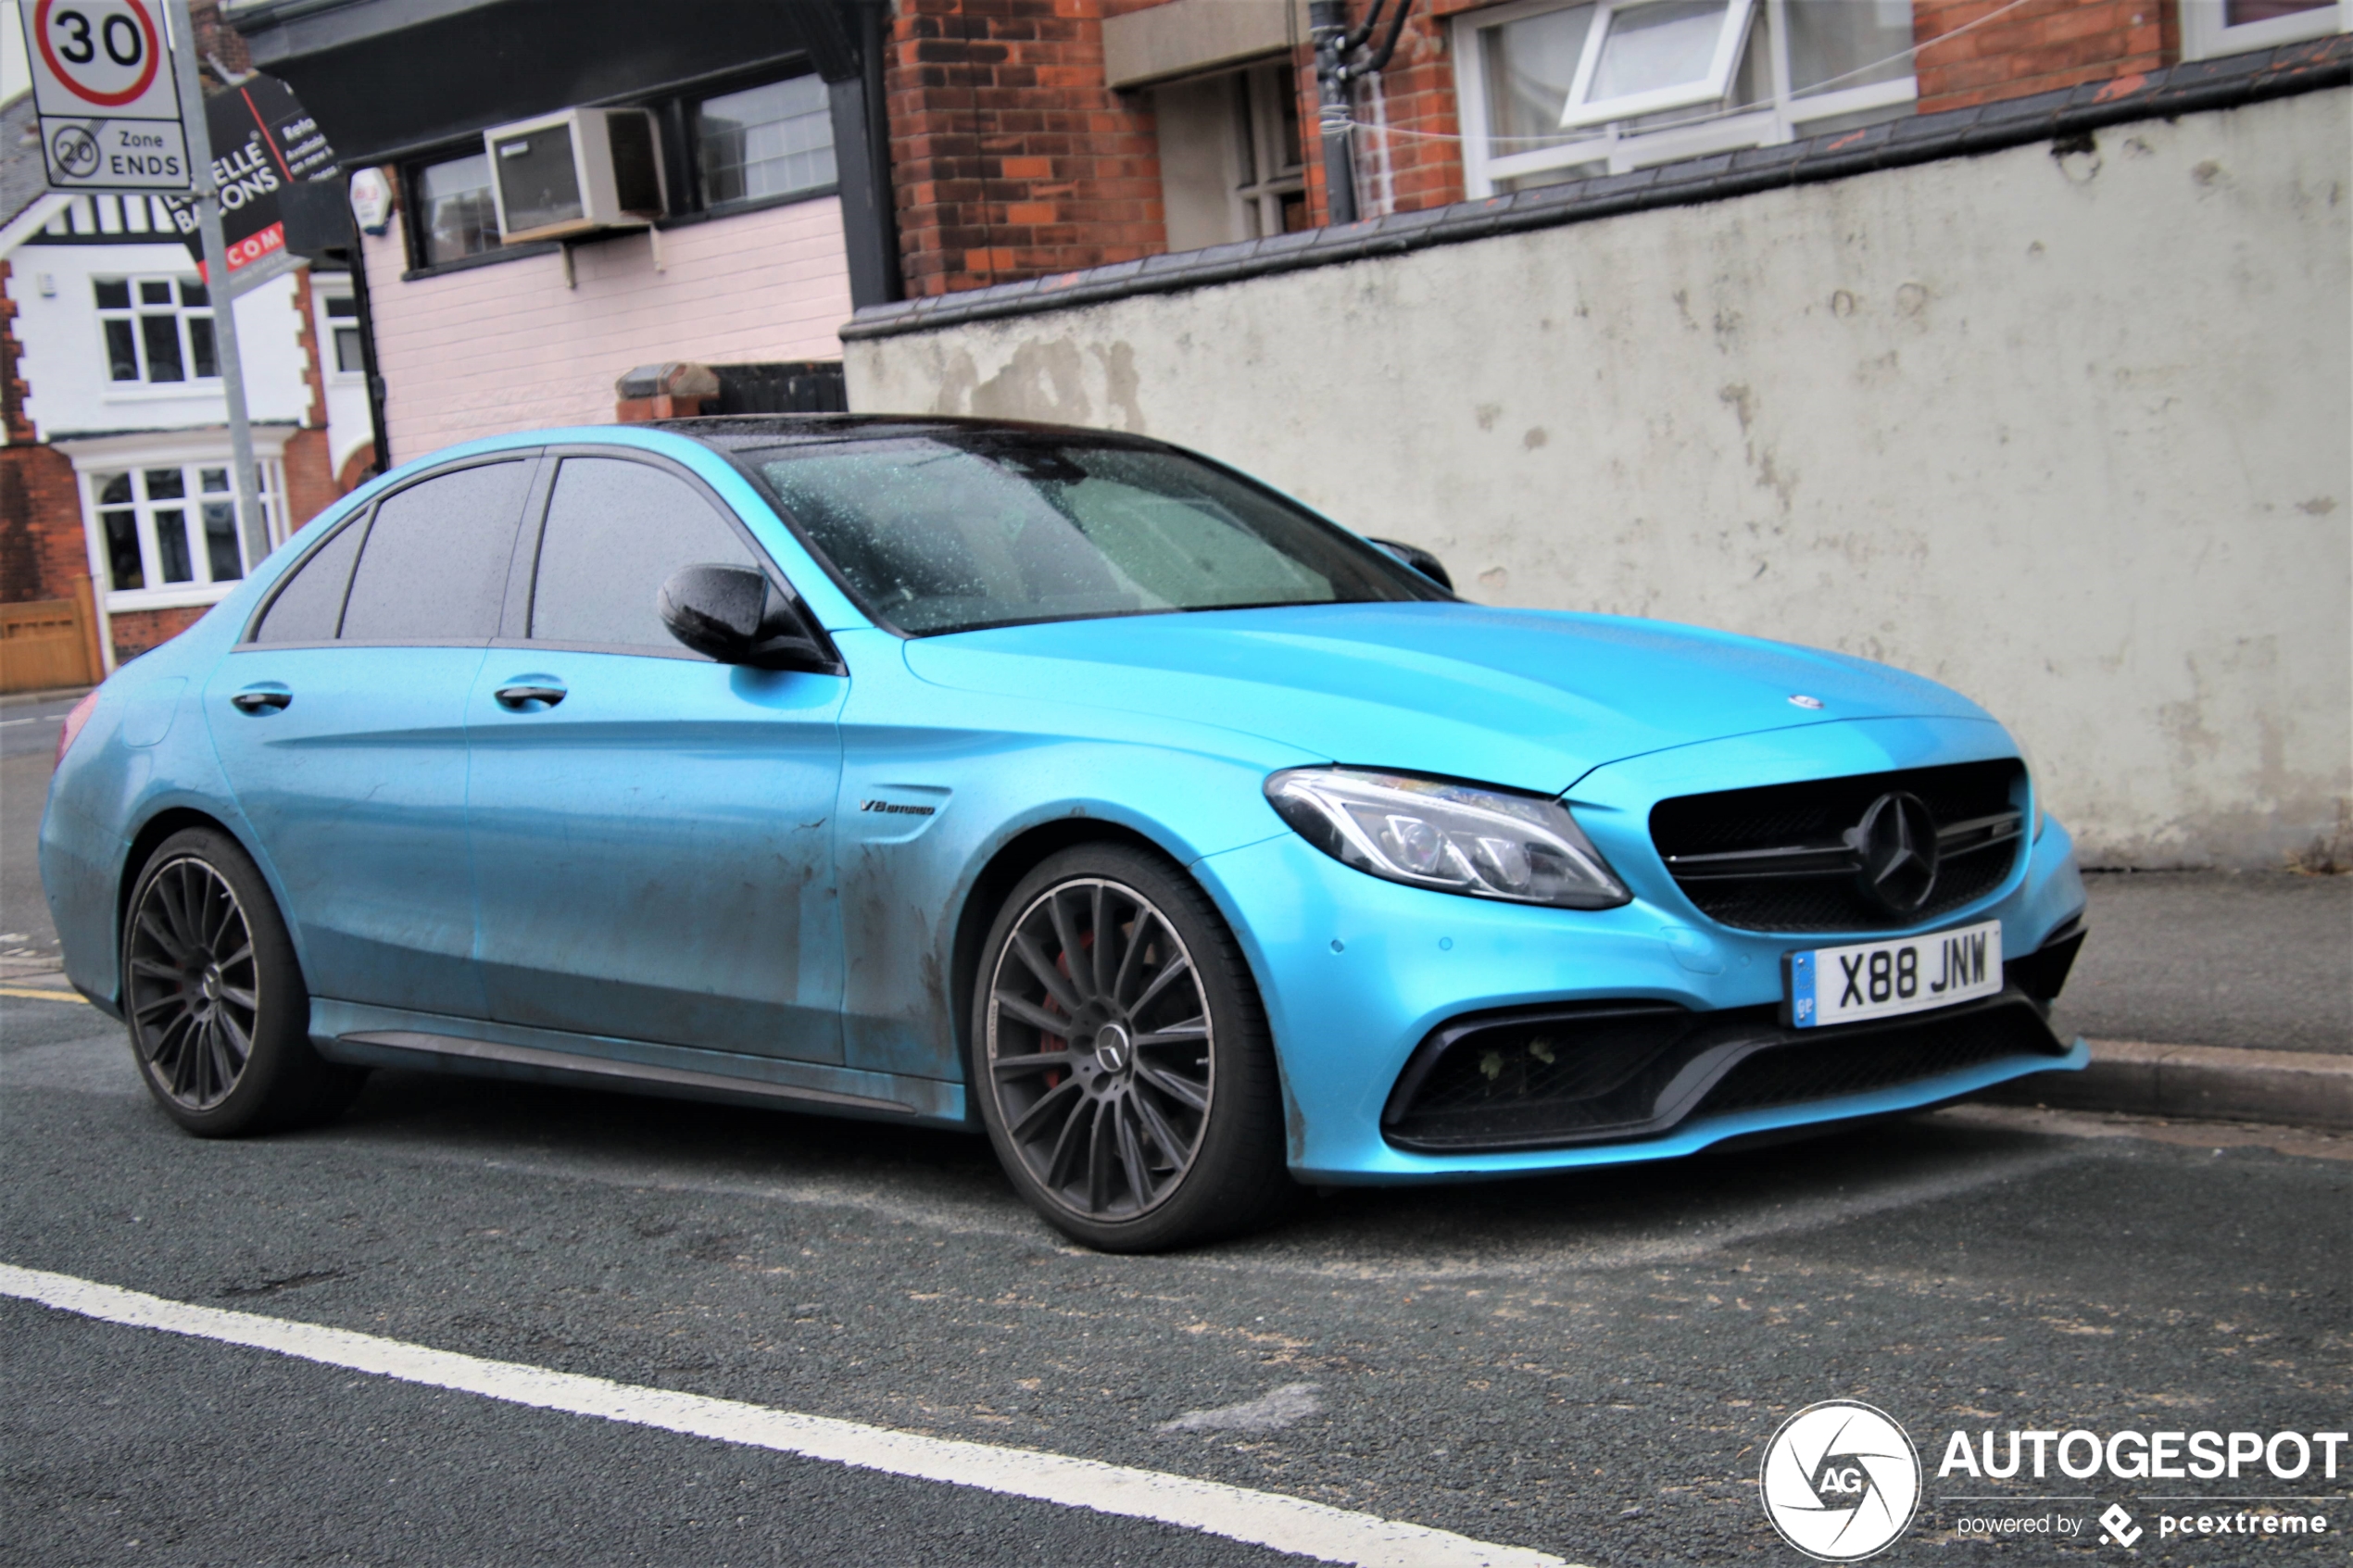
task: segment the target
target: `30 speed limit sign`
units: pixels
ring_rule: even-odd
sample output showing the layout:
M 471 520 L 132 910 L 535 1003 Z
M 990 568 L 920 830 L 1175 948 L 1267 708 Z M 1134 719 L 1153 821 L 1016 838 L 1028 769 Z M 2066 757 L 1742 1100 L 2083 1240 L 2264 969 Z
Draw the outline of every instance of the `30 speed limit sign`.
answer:
M 194 184 L 182 131 L 180 97 L 158 0 L 22 0 L 18 8 L 27 32 L 27 51 L 51 186 L 88 190 L 188 190 Z

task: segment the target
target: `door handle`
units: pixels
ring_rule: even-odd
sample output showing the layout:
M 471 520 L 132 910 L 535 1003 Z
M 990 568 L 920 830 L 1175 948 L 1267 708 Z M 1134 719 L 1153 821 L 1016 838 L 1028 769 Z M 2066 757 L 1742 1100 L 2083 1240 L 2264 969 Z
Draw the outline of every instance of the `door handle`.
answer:
M 257 715 L 282 710 L 291 704 L 293 694 L 285 689 L 254 688 L 238 692 L 230 697 L 232 705 L 245 714 Z
M 498 688 L 495 694 L 497 702 L 511 710 L 528 711 L 527 704 L 536 703 L 550 708 L 560 702 L 567 694 L 565 688 L 560 685 L 528 684 L 518 684 Z

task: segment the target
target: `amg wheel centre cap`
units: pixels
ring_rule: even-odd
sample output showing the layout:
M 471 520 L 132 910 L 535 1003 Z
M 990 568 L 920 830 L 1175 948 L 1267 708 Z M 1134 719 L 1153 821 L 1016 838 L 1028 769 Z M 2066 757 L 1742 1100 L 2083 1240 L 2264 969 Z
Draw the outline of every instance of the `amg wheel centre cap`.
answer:
M 1130 1040 L 1126 1030 L 1118 1023 L 1105 1024 L 1095 1035 L 1094 1058 L 1098 1066 L 1106 1073 L 1117 1073 L 1128 1063 L 1131 1047 Z
M 203 997 L 208 1002 L 217 1002 L 220 998 L 223 983 L 221 972 L 218 965 L 208 965 L 200 980 L 200 990 Z
M 1858 884 L 1865 898 L 1892 916 L 1907 916 L 1925 907 L 1933 892 L 1940 856 L 1936 822 L 1925 803 L 1910 793 L 1895 791 L 1881 796 L 1869 807 L 1856 827 L 1848 831 L 1848 841 L 1859 853 Z

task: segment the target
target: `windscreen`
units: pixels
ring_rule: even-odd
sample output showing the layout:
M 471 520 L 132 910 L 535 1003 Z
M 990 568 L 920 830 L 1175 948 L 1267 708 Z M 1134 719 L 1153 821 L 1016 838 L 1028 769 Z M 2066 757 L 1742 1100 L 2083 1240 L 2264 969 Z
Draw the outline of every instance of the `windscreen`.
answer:
M 1043 435 L 955 433 L 739 451 L 870 613 L 901 633 L 934 633 L 1014 623 L 1262 606 L 1446 598 L 1443 591 L 1378 550 L 1233 474 L 1174 451 Z

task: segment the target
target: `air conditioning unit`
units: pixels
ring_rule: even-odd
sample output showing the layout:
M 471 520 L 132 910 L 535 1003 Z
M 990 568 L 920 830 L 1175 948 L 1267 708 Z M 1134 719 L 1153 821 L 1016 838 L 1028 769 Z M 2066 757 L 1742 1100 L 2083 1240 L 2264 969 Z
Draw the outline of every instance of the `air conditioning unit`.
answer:
M 564 237 L 600 230 L 648 225 L 665 212 L 665 193 L 657 131 L 652 114 L 643 109 L 573 108 L 486 131 L 484 136 L 497 219 L 503 239 L 511 242 Z

